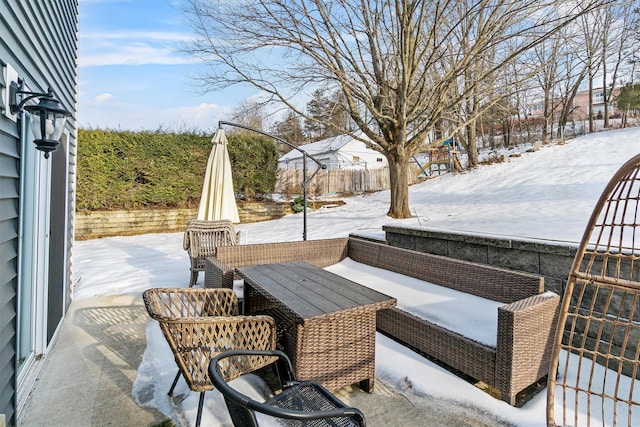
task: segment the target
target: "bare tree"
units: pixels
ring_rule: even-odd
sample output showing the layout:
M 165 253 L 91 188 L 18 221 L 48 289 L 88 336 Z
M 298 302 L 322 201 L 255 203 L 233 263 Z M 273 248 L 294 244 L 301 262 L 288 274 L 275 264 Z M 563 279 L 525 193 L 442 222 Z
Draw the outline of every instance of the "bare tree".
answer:
M 341 91 L 327 91 L 322 89 L 318 89 L 312 93 L 312 99 L 307 103 L 306 112 L 311 118 L 304 121 L 305 130 L 309 139 L 313 141 L 320 140 L 336 136 L 342 133 L 342 129 L 349 129 L 349 119 L 346 106 Z M 326 125 L 325 123 L 331 123 L 331 126 Z
M 478 94 L 476 89 L 516 58 L 560 28 L 608 0 L 557 1 L 553 0 L 359 0 L 241 0 L 230 2 L 187 0 L 186 12 L 200 38 L 186 47 L 187 51 L 199 56 L 211 66 L 201 80 L 213 91 L 237 83 L 248 83 L 305 117 L 310 118 L 297 102 L 299 93 L 309 93 L 326 83 L 341 91 L 347 110 L 356 129 L 342 129 L 333 122 L 324 124 L 358 139 L 358 129 L 372 141 L 371 146 L 387 157 L 390 172 L 391 200 L 388 215 L 395 218 L 411 217 L 408 196 L 408 160 L 423 147 L 424 141 L 449 114 Z M 466 123 L 458 123 L 460 128 L 473 122 L 492 102 L 478 98 L 479 107 L 471 109 Z M 486 68 L 472 67 L 487 54 L 498 61 L 486 63 Z
M 630 10 L 630 16 L 628 17 L 629 31 L 629 36 L 625 43 L 624 56 L 628 66 L 626 73 L 626 82 L 633 84 L 637 81 L 637 74 L 638 69 L 637 65 L 640 64 L 640 52 L 638 52 L 637 45 L 640 41 L 640 5 L 638 0 L 631 1 Z
M 603 9 L 598 9 L 581 17 L 581 22 L 582 36 L 584 40 L 586 66 L 587 68 L 588 92 L 588 99 L 589 133 L 595 132 L 595 113 L 593 104 L 595 84 L 595 80 L 602 64 L 602 43 L 605 37 L 602 35 L 603 27 L 597 23 L 601 22 L 602 18 L 598 15 L 604 15 Z
M 551 139 L 553 123 L 554 113 L 556 106 L 556 101 L 554 91 L 558 76 L 558 70 L 559 64 L 558 59 L 560 51 L 567 41 L 558 32 L 535 47 L 534 51 L 536 64 L 541 64 L 536 75 L 539 86 L 542 92 L 542 96 L 543 116 L 545 123 L 542 136 L 543 143 L 548 143 Z
M 574 26 L 567 31 L 563 31 L 561 35 L 562 46 L 554 60 L 558 63 L 557 72 L 557 76 L 554 90 L 558 99 L 557 103 L 558 117 L 558 133 L 562 132 L 568 121 L 576 115 L 574 114 L 576 108 L 574 102 L 575 97 L 588 74 L 590 61 L 585 59 L 586 57 L 583 40 L 580 36 L 579 26 Z
M 620 69 L 624 62 L 625 44 L 630 36 L 631 30 L 633 3 L 627 1 L 612 5 L 604 10 L 600 24 L 603 28 L 602 34 L 603 38 L 602 43 L 602 66 L 603 90 L 604 112 L 604 127 L 609 128 L 609 107 L 613 100 L 614 90 L 619 77 Z
M 537 94 L 535 79 L 531 75 L 532 70 L 536 69 L 530 65 L 534 61 L 529 59 L 529 55 L 524 55 L 519 62 L 513 62 L 509 68 L 505 68 L 504 73 L 511 82 L 509 89 L 509 104 L 513 109 L 513 114 L 515 122 L 517 126 L 517 143 L 529 143 L 533 142 L 531 120 L 532 108 L 538 99 L 534 94 Z
M 283 120 L 275 123 L 273 127 L 273 133 L 278 137 L 296 146 L 304 144 L 307 141 L 301 123 L 300 117 L 292 111 L 288 111 Z M 288 152 L 293 148 L 290 146 L 285 144 L 281 144 L 280 149 L 284 153 Z
M 235 107 L 231 115 L 231 120 L 235 123 L 262 131 L 266 129 L 265 117 L 266 115 L 264 109 L 265 107 L 264 102 L 252 101 L 244 101 Z
M 586 76 L 593 59 L 588 57 L 584 44 L 580 25 L 572 25 L 566 27 L 536 47 L 533 51 L 533 62 L 540 64 L 536 73 L 536 80 L 542 94 L 543 116 L 545 123 L 543 134 L 543 142 L 548 142 L 554 137 L 554 124 L 557 124 L 558 135 L 574 109 L 573 102 L 575 96 Z

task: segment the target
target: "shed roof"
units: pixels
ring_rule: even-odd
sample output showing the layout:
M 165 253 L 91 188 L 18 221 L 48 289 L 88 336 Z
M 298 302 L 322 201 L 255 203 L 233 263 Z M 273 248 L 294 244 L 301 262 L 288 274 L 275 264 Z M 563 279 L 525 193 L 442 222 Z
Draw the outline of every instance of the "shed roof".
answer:
M 301 145 L 297 147 L 306 152 L 311 156 L 319 155 L 336 152 L 338 151 L 347 144 L 352 141 L 358 141 L 350 135 L 343 134 L 307 144 Z M 302 157 L 302 153 L 298 150 L 292 149 L 292 150 L 280 157 L 277 161 L 282 161 L 296 159 Z M 366 136 L 363 137 L 367 139 Z

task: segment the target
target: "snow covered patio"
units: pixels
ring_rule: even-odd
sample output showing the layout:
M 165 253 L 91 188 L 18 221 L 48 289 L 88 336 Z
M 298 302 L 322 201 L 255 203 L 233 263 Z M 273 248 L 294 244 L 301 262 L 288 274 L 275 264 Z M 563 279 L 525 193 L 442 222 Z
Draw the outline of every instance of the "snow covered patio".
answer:
M 20 426 L 102 426 L 106 425 L 129 426 L 156 425 L 171 417 L 176 425 L 183 426 L 193 425 L 197 407 L 198 393 L 190 392 L 184 383 L 180 381 L 173 400 L 166 395 L 177 369 L 170 350 L 155 322 L 151 322 L 139 297 L 121 296 L 89 298 L 73 303 L 69 316 L 65 320 L 57 342 L 19 420 Z M 452 400 L 464 381 L 433 365 L 428 380 L 439 384 L 443 394 L 452 398 L 437 398 L 422 396 L 408 376 L 397 385 L 402 389 L 397 390 L 389 384 L 390 378 L 377 376 L 374 394 L 367 394 L 355 386 L 342 388 L 336 395 L 364 411 L 370 426 L 404 425 L 409 426 L 507 426 L 511 424 L 473 405 L 473 392 L 465 405 Z M 403 352 L 402 347 L 378 334 L 378 357 L 395 359 L 400 373 L 420 375 L 423 359 L 414 354 Z M 206 394 L 202 426 L 231 426 L 221 395 L 214 391 Z M 476 389 L 475 398 L 480 398 L 485 393 Z

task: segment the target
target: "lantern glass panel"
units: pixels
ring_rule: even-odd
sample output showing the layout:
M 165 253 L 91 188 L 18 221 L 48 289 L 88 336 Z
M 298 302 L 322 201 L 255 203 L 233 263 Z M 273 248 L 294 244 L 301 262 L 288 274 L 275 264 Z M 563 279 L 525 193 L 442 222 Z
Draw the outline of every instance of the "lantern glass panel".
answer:
M 47 112 L 44 124 L 44 130 L 41 122 L 42 116 L 40 111 L 36 112 L 34 111 L 32 115 L 32 119 L 31 123 L 34 139 L 51 140 L 58 141 L 63 133 L 66 118 L 64 115 L 55 113 Z

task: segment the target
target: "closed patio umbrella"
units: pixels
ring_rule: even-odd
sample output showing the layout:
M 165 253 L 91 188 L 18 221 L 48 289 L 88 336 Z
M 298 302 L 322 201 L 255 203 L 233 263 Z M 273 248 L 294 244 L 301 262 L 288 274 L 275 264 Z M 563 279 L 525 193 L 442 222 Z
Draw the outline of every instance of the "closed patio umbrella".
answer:
M 229 158 L 227 146 L 227 139 L 223 129 L 218 129 L 215 133 L 212 139 L 213 147 L 208 159 L 202 192 L 197 217 L 197 219 L 213 221 L 226 219 L 236 223 L 240 222 L 236 204 L 232 178 L 231 164 Z

